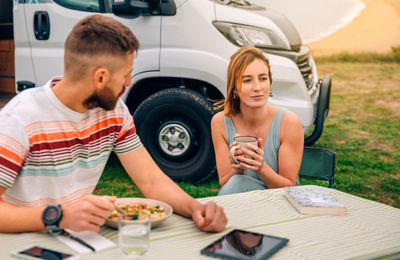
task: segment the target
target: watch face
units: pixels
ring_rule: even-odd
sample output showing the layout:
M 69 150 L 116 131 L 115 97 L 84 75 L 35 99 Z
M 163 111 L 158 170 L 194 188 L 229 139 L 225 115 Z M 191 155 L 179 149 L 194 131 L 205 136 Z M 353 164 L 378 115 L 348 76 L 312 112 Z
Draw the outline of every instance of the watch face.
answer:
M 49 231 L 51 233 L 55 235 L 56 235 L 58 231 L 62 231 L 63 230 L 58 227 L 60 220 L 61 220 L 63 215 L 62 212 L 61 205 L 49 205 L 43 212 L 42 216 L 42 220 L 44 225 Z
M 49 207 L 45 215 L 45 219 L 48 221 L 52 221 L 56 219 L 58 215 L 58 212 L 56 208 L 52 207 L 50 209 Z
M 45 210 L 42 216 L 42 219 L 46 227 L 50 225 L 58 224 L 62 217 L 62 213 L 61 208 L 57 205 L 49 205 Z

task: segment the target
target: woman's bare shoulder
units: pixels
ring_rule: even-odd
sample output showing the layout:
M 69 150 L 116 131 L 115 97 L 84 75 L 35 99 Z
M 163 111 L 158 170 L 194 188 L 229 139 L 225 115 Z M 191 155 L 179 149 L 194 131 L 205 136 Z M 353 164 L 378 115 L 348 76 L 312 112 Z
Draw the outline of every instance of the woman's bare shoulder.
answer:
M 286 110 L 282 118 L 281 125 L 281 137 L 285 136 L 291 138 L 296 138 L 295 135 L 299 138 L 303 138 L 303 134 L 304 135 L 302 126 L 300 120 L 297 115 L 293 112 L 288 110 L 287 112 Z
M 225 127 L 224 118 L 224 111 L 223 111 L 216 113 L 213 117 L 211 121 L 211 129 L 213 137 L 213 142 L 214 142 L 219 139 L 216 137 L 222 137 L 225 141 L 226 139 Z
M 285 124 L 292 124 L 296 125 L 297 124 L 301 124 L 301 123 L 297 115 L 293 112 L 289 110 L 286 110 L 282 118 L 282 122 Z
M 211 124 L 216 126 L 222 124 L 224 124 L 224 111 L 219 111 L 221 112 L 217 112 L 213 117 L 211 121 Z

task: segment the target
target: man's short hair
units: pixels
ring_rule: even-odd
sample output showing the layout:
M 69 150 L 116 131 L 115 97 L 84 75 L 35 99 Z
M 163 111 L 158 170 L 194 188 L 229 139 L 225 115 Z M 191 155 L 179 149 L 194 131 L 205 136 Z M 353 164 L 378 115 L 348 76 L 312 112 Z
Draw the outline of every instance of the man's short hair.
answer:
M 77 80 L 93 72 L 97 68 L 103 66 L 112 71 L 118 67 L 124 60 L 127 54 L 136 53 L 139 47 L 139 41 L 133 34 L 130 29 L 115 19 L 103 15 L 95 14 L 87 17 L 78 22 L 74 27 L 68 36 L 65 43 L 65 54 L 64 56 L 65 76 L 68 76 L 72 81 Z

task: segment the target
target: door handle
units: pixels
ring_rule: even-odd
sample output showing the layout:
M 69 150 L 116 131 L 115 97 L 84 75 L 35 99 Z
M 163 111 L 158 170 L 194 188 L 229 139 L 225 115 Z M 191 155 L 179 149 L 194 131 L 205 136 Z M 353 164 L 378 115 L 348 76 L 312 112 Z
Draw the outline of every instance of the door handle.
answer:
M 49 38 L 50 32 L 50 20 L 47 11 L 36 11 L 34 14 L 34 24 L 33 22 L 34 29 L 34 33 L 37 40 L 46 40 Z

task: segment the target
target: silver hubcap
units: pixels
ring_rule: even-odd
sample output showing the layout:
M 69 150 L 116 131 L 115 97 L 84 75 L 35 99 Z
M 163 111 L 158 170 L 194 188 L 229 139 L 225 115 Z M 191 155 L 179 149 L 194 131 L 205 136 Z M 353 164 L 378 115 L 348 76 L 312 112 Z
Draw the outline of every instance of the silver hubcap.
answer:
M 182 126 L 176 123 L 172 123 L 165 126 L 161 129 L 158 140 L 161 148 L 165 153 L 171 156 L 179 156 L 185 153 L 188 149 L 190 145 L 190 136 L 188 131 Z

